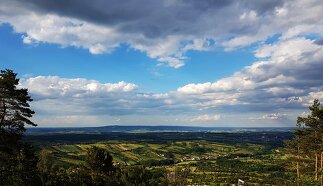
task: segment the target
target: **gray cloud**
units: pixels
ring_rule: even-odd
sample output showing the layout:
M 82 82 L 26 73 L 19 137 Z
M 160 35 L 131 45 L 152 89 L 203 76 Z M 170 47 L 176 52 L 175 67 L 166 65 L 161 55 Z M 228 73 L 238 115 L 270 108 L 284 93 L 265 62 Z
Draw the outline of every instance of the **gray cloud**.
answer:
M 297 1 L 267 0 L 262 1 L 252 0 L 235 1 L 231 0 L 222 0 L 218 1 L 204 0 L 200 1 L 168 0 L 151 1 L 147 0 L 135 0 L 125 1 L 111 0 L 107 1 L 101 0 L 92 1 L 80 0 L 55 1 L 49 0 L 32 0 L 28 1 L 18 0 L 1 0 L 0 5 L 0 22 L 7 22 L 14 26 L 15 31 L 25 33 L 24 43 L 45 42 L 59 44 L 65 46 L 72 46 L 85 48 L 94 54 L 109 52 L 124 43 L 135 49 L 145 53 L 150 57 L 156 59 L 158 63 L 177 68 L 181 67 L 185 64 L 186 52 L 190 50 L 202 51 L 211 50 L 215 47 L 213 43 L 228 50 L 249 45 L 258 41 L 262 41 L 275 34 L 282 33 L 284 38 L 290 38 L 301 34 L 322 33 L 323 29 L 322 25 L 323 5 L 321 1 L 305 2 L 301 0 Z
M 275 10 L 276 7 L 279 7 L 283 5 L 287 1 L 277 0 L 264 0 L 260 1 L 256 0 L 245 0 L 247 1 L 242 1 L 242 6 L 245 7 L 247 8 L 245 9 L 249 9 L 257 11 L 257 13 L 262 14 L 266 14 L 270 13 L 271 14 L 273 10 Z
M 64 46 L 71 46 L 85 48 L 94 54 L 99 54 L 112 51 L 121 44 L 125 44 L 134 49 L 145 53 L 159 63 L 178 68 L 184 65 L 186 52 L 191 50 L 202 51 L 211 50 L 215 47 L 222 47 L 227 50 L 250 45 L 256 42 L 263 41 L 277 33 L 281 34 L 277 42 L 270 44 L 259 43 L 254 55 L 260 60 L 228 77 L 216 81 L 197 84 L 189 84 L 164 94 L 139 92 L 136 85 L 129 83 L 104 84 L 96 81 L 83 79 L 66 79 L 58 77 L 39 77 L 31 78 L 21 84 L 29 89 L 36 100 L 34 106 L 43 113 L 55 113 L 75 115 L 83 115 L 87 113 L 94 115 L 112 115 L 116 116 L 125 115 L 157 115 L 196 114 L 201 116 L 219 114 L 226 112 L 245 113 L 254 112 L 275 113 L 282 111 L 302 109 L 310 103 L 314 98 L 323 99 L 323 81 L 321 77 L 323 69 L 323 58 L 322 39 L 313 40 L 302 38 L 308 34 L 316 34 L 320 36 L 323 32 L 323 3 L 319 0 L 308 1 L 298 0 L 293 1 L 267 0 L 238 1 L 224 0 L 219 1 L 205 0 L 201 1 L 187 0 L 163 0 L 159 1 L 143 0 L 120 1 L 114 0 L 107 1 L 101 0 L 94 1 L 80 0 L 52 1 L 48 0 L 1 0 L 0 5 L 0 23 L 10 23 L 18 33 L 23 33 L 23 40 L 26 44 L 37 42 L 55 43 Z M 97 118 L 85 117 L 90 121 Z
M 286 114 L 274 113 L 272 114 L 266 114 L 262 116 L 258 117 L 251 117 L 248 119 L 255 120 L 280 120 L 285 119 L 287 115 Z
M 314 42 L 319 45 L 323 45 L 323 38 L 319 38 L 321 39 L 318 39 Z
M 263 111 L 270 112 L 278 110 L 301 109 L 315 98 L 319 99 L 323 99 L 321 94 L 323 90 L 323 81 L 320 74 L 323 70 L 323 49 L 321 45 L 317 45 L 313 40 L 302 38 L 295 38 L 287 40 L 282 40 L 275 44 L 264 45 L 256 51 L 256 56 L 261 57 L 266 57 L 266 60 L 257 62 L 236 73 L 228 78 L 224 78 L 212 83 L 194 84 L 190 84 L 179 88 L 178 92 L 194 99 L 201 106 L 207 109 L 219 108 L 224 111 L 248 112 L 253 111 Z
M 286 112 L 305 110 L 308 105 L 315 99 L 323 100 L 323 80 L 314 73 L 323 71 L 323 45 L 317 45 L 314 40 L 297 37 L 287 40 L 281 40 L 277 43 L 264 45 L 255 51 L 255 55 L 266 59 L 254 63 L 226 78 L 220 79 L 214 82 L 209 82 L 198 84 L 190 84 L 166 93 L 149 93 L 141 92 L 137 85 L 125 82 L 113 83 L 102 83 L 97 81 L 78 78 L 74 79 L 61 78 L 56 76 L 41 76 L 22 79 L 21 86 L 28 88 L 35 100 L 33 107 L 43 118 L 50 117 L 71 117 L 76 121 L 77 116 L 84 116 L 88 120 L 102 120 L 107 117 L 132 117 L 136 115 L 137 119 L 145 116 L 174 117 L 180 115 L 188 117 L 176 121 L 184 121 L 188 123 L 201 121 L 206 122 L 214 121 L 221 116 L 225 119 L 225 115 L 230 113 L 246 115 L 247 117 L 264 119 L 291 122 L 294 115 L 285 115 Z M 252 113 L 261 113 L 262 117 L 256 116 Z M 198 119 L 191 119 L 194 115 Z M 279 115 L 270 113 L 281 113 Z
M 64 1 L 38 0 L 24 1 L 16 1 L 33 10 L 44 14 L 51 13 L 63 16 L 71 17 L 99 24 L 117 27 L 120 31 L 127 32 L 143 33 L 146 37 L 159 37 L 162 35 L 168 35 L 188 33 L 192 33 L 206 14 L 212 13 L 217 14 L 218 11 L 233 4 L 233 1 L 190 1 L 164 0 L 160 1 L 140 0 L 121 1 L 117 0 L 111 0 L 107 1 L 103 0 L 90 1 L 84 0 L 70 0 Z
M 115 26 L 123 31 L 144 33 L 147 37 L 157 37 L 161 35 L 169 35 L 188 33 L 195 33 L 201 24 L 210 24 L 209 28 L 220 26 L 225 14 L 231 15 L 230 18 L 239 18 L 237 15 L 246 11 L 253 10 L 260 15 L 265 14 L 272 14 L 276 7 L 282 6 L 285 2 L 281 0 L 249 1 L 220 0 L 218 1 L 206 0 L 198 1 L 191 0 L 187 1 L 181 0 L 162 0 L 158 1 L 142 0 L 118 1 L 120 0 L 98 0 L 94 1 L 80 0 L 53 1 L 51 0 L 29 0 L 31 1 L 15 0 L 23 4 L 31 9 L 44 13 L 53 13 L 58 15 L 71 17 L 104 25 Z M 207 22 L 203 21 L 207 18 Z

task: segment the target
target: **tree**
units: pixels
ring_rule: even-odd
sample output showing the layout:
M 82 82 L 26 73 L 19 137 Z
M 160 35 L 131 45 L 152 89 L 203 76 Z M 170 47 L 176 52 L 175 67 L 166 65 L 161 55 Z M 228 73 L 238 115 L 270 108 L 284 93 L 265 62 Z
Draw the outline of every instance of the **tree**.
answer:
M 36 157 L 32 147 L 29 145 L 19 141 L 25 130 L 25 125 L 37 126 L 30 119 L 34 113 L 30 108 L 29 104 L 32 100 L 28 93 L 28 89 L 19 88 L 19 79 L 17 79 L 17 74 L 10 70 L 1 70 L 0 73 L 0 185 L 36 185 L 35 181 L 38 179 L 36 172 Z
M 285 148 L 281 151 L 286 154 L 290 154 L 290 156 L 286 159 L 289 160 L 293 163 L 294 162 L 296 162 L 296 171 L 297 181 L 297 185 L 300 185 L 301 171 L 301 165 L 303 158 L 304 154 L 305 156 L 305 152 L 304 150 L 306 149 L 304 145 L 306 144 L 304 139 L 304 131 L 303 127 L 299 124 L 297 124 L 297 129 L 293 132 L 294 136 L 294 138 L 285 142 Z
M 312 183 L 312 180 L 318 181 L 319 172 L 319 158 L 321 162 L 320 168 L 323 169 L 323 107 L 320 107 L 320 102 L 316 99 L 313 103 L 309 108 L 310 112 L 307 116 L 301 116 L 297 118 L 297 125 L 298 129 L 294 133 L 294 138 L 286 143 L 286 148 L 285 152 L 296 158 L 292 158 L 296 163 L 297 176 L 298 184 L 300 181 L 303 175 L 306 180 L 311 174 L 305 175 L 305 170 L 302 176 L 300 173 L 301 169 L 301 162 L 303 166 L 310 164 L 314 165 L 313 171 L 314 173 L 314 179 L 310 180 Z M 321 181 L 322 183 L 322 176 Z
M 53 164 L 53 162 L 50 156 L 50 152 L 47 150 L 43 149 L 39 152 L 38 159 L 37 168 L 40 175 L 41 180 L 44 186 L 48 180 L 50 176 L 50 172 L 52 168 Z
M 91 176 L 92 180 L 92 185 L 119 185 L 116 183 L 117 179 L 115 173 L 115 168 L 113 165 L 113 159 L 109 152 L 105 149 L 94 146 L 92 146 L 92 147 L 88 149 L 87 154 L 85 161 L 87 167 Z
M 14 182 L 20 184 L 17 185 L 40 185 L 41 181 L 39 175 L 38 177 L 38 172 L 36 167 L 38 159 L 36 155 L 35 154 L 34 148 L 30 145 L 25 143 L 19 143 L 20 147 L 18 147 L 19 151 L 14 159 L 18 160 L 16 162 L 16 171 L 15 169 L 16 174 Z
M 25 125 L 38 126 L 29 119 L 35 113 L 30 108 L 29 102 L 33 101 L 28 94 L 28 90 L 23 88 L 18 88 L 19 80 L 17 78 L 17 74 L 12 71 L 7 69 L 8 70 L 1 70 L 0 77 L 0 132 L 2 138 L 7 138 L 7 136 L 15 136 L 19 138 L 25 131 Z
M 90 149 L 89 147 L 86 158 L 86 163 L 89 169 L 93 172 L 101 173 L 106 174 L 112 173 L 114 169 L 113 164 L 113 159 L 112 157 L 106 149 L 101 148 L 94 146 L 93 145 Z
M 318 180 L 318 169 L 319 155 L 320 153 L 322 158 L 323 130 L 323 107 L 320 107 L 320 103 L 316 98 L 313 103 L 309 108 L 311 112 L 311 113 L 304 117 L 298 117 L 296 122 L 300 125 L 305 125 L 304 130 L 306 135 L 308 151 L 310 156 L 313 156 L 315 160 L 314 166 L 315 174 L 315 180 Z
M 131 186 L 141 186 L 146 185 L 145 182 L 146 181 L 148 180 L 147 175 L 148 172 L 146 171 L 145 167 L 138 165 L 140 166 L 133 166 L 125 167 L 122 171 L 121 181 L 124 185 Z

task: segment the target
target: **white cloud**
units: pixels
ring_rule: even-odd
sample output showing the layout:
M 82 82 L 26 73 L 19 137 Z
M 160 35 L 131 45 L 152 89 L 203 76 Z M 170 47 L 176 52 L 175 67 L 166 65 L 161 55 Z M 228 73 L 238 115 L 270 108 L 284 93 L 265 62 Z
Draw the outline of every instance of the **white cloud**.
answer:
M 305 91 L 301 89 L 297 89 L 292 87 L 271 87 L 267 89 L 265 89 L 265 91 L 274 95 L 282 95 L 287 93 L 291 93 L 291 92 L 295 94 L 302 94 L 304 91 L 305 93 Z
M 252 10 L 248 12 L 244 12 L 241 16 L 240 14 L 240 20 L 241 20 L 256 21 L 257 19 L 257 13 L 253 10 Z
M 209 91 L 213 89 L 213 84 L 209 82 L 205 83 L 199 84 L 189 84 L 179 88 L 176 90 L 180 93 L 187 94 L 196 94 L 207 93 L 205 92 Z
M 316 99 L 317 99 L 322 102 L 323 98 L 323 90 L 321 89 L 322 90 L 318 90 L 311 92 L 310 91 L 307 95 L 299 97 L 293 97 L 289 98 L 291 102 L 292 101 L 295 102 L 299 102 L 303 104 L 303 105 L 307 107 L 313 104 L 313 100 Z
M 103 94 L 117 92 L 128 92 L 136 90 L 139 87 L 136 85 L 131 83 L 127 83 L 123 81 L 116 83 L 105 83 L 103 84 L 97 81 L 93 80 L 89 80 L 81 78 L 73 79 L 61 78 L 57 76 L 39 76 L 26 79 L 22 79 L 21 86 L 28 87 L 29 91 L 38 96 L 43 97 L 59 97 L 61 96 L 82 97 L 86 96 L 90 94 L 94 94 L 98 95 Z
M 32 96 L 35 100 L 32 105 L 36 112 L 44 117 L 55 115 L 72 116 L 85 115 L 94 116 L 101 121 L 103 116 L 119 116 L 144 115 L 175 116 L 179 114 L 184 115 L 188 118 L 197 116 L 186 122 L 203 121 L 211 121 L 220 119 L 220 116 L 228 112 L 249 114 L 254 112 L 273 113 L 251 118 L 272 120 L 285 117 L 284 113 L 280 116 L 277 110 L 286 111 L 305 109 L 316 98 L 323 101 L 323 83 L 321 78 L 323 55 L 323 46 L 316 44 L 313 40 L 302 38 L 294 38 L 286 40 L 283 39 L 274 44 L 266 45 L 256 51 L 255 56 L 258 52 L 265 54 L 265 59 L 246 67 L 230 76 L 216 81 L 197 84 L 189 84 L 172 91 L 161 93 L 140 92 L 137 85 L 121 81 L 117 83 L 106 83 L 80 78 L 71 79 L 54 76 L 47 76 L 27 77 L 21 80 L 21 86 L 28 88 Z M 215 109 L 218 115 L 199 115 L 199 113 L 212 113 Z
M 212 2 L 205 1 L 197 3 L 192 1 L 184 4 L 180 1 L 169 2 L 168 0 L 155 2 L 145 0 L 131 1 L 126 4 L 119 2 L 112 3 L 108 1 L 102 2 L 98 1 L 88 2 L 71 1 L 69 5 L 59 2 L 36 1 L 4 0 L 0 2 L 0 23 L 10 23 L 14 28 L 16 32 L 24 34 L 23 42 L 27 44 L 40 43 L 44 42 L 58 44 L 64 47 L 69 46 L 88 49 L 92 54 L 100 54 L 110 52 L 122 44 L 126 44 L 130 47 L 145 53 L 150 57 L 161 63 L 174 68 L 179 68 L 185 65 L 187 51 L 205 51 L 214 49 L 214 43 L 229 50 L 239 47 L 247 46 L 256 42 L 261 42 L 278 33 L 282 34 L 281 39 L 288 39 L 308 34 L 323 34 L 323 4 L 320 0 L 302 1 L 304 0 L 266 2 L 262 1 L 252 2 L 245 1 L 241 2 L 230 1 L 224 2 L 220 1 Z M 259 56 L 269 55 L 259 51 Z
M 321 98 L 319 93 L 313 94 L 315 89 L 317 93 L 323 90 L 323 84 L 321 76 L 323 57 L 323 47 L 317 44 L 312 40 L 298 37 L 286 40 L 281 40 L 274 44 L 263 45 L 255 53 L 256 57 L 265 58 L 263 61 L 258 61 L 229 77 L 218 80 L 214 82 L 210 82 L 195 84 L 190 84 L 177 88 L 177 93 L 195 99 L 195 105 L 211 108 L 223 105 L 241 105 L 256 109 L 263 109 L 267 105 L 272 108 L 279 107 L 288 107 L 288 104 L 293 103 L 300 106 L 305 102 L 316 97 Z M 295 101 L 294 97 L 302 97 Z
M 76 115 L 72 115 L 64 116 L 60 115 L 62 116 L 54 116 L 38 117 L 34 119 L 35 121 L 33 122 L 40 124 L 46 124 L 46 126 L 52 126 L 57 127 L 61 125 L 64 126 L 69 125 L 73 125 L 78 124 L 78 126 L 82 126 L 83 125 L 87 126 L 93 124 L 93 123 L 97 124 L 102 121 L 101 120 L 99 117 L 95 116 Z
M 184 63 L 182 59 L 180 59 L 173 57 L 162 57 L 157 60 L 160 62 L 169 64 L 167 65 L 174 68 L 179 68 L 185 65 L 184 64 Z
M 231 50 L 240 47 L 247 46 L 256 42 L 263 41 L 272 36 L 276 34 L 282 34 L 282 39 L 288 39 L 302 35 L 311 34 L 317 34 L 321 35 L 323 32 L 323 20 L 318 18 L 323 16 L 323 6 L 322 2 L 314 0 L 306 1 L 300 0 L 295 1 L 285 1 L 282 5 L 274 7 L 273 12 L 263 13 L 261 17 L 251 11 L 245 12 L 240 15 L 240 20 L 246 23 L 251 22 L 250 26 L 250 32 L 242 35 L 238 35 L 231 39 L 223 42 L 223 46 L 228 50 Z
M 177 89 L 178 92 L 185 94 L 198 94 L 217 91 L 224 91 L 237 90 L 250 89 L 254 88 L 253 82 L 246 78 L 241 77 L 241 75 L 237 73 L 237 74 L 227 78 L 223 78 L 213 83 L 207 82 L 208 83 L 194 84 L 189 84 L 184 86 Z
M 251 112 L 255 110 L 265 113 L 272 113 L 281 110 L 303 109 L 315 98 L 322 100 L 323 84 L 322 76 L 323 66 L 323 46 L 315 43 L 314 39 L 306 39 L 308 35 L 321 37 L 323 32 L 323 3 L 319 0 L 276 1 L 267 5 L 265 1 L 247 2 L 214 1 L 210 5 L 207 1 L 182 3 L 178 1 L 162 1 L 154 2 L 142 0 L 139 2 L 129 1 L 125 7 L 121 1 L 111 6 L 99 6 L 95 2 L 77 1 L 73 10 L 66 11 L 64 6 L 51 7 L 45 1 L 37 1 L 2 0 L 0 4 L 0 23 L 10 23 L 16 32 L 23 34 L 23 40 L 24 44 L 54 43 L 63 47 L 72 46 L 86 49 L 93 54 L 99 54 L 111 52 L 123 43 L 134 49 L 145 53 L 151 58 L 156 59 L 158 65 L 165 65 L 175 68 L 179 68 L 185 65 L 187 51 L 208 51 L 220 46 L 230 50 L 256 43 L 255 57 L 259 60 L 228 77 L 211 82 L 188 84 L 166 93 L 154 93 L 138 92 L 138 86 L 132 83 L 121 82 L 115 83 L 103 83 L 93 80 L 79 78 L 75 79 L 62 78 L 55 76 L 42 76 L 25 78 L 21 82 L 21 86 L 28 88 L 35 100 L 33 104 L 39 113 L 43 115 L 56 114 L 69 114 L 62 121 L 70 116 L 70 121 L 76 122 L 75 117 L 87 113 L 92 115 L 87 120 L 100 118 L 104 115 L 129 115 L 133 114 L 144 115 L 154 114 L 165 115 L 175 115 L 179 113 L 191 116 L 198 115 L 195 120 L 215 120 L 217 115 L 200 115 L 196 113 L 210 113 L 215 110 L 220 112 Z M 256 117 L 269 120 L 286 116 L 275 113 Z M 268 44 L 264 42 L 267 38 L 278 34 L 282 35 L 273 43 Z M 73 11 L 83 10 L 84 6 L 89 11 Z M 107 12 L 112 13 L 107 16 Z
M 190 121 L 212 121 L 221 119 L 221 115 L 217 114 L 213 115 L 200 115 L 195 117 Z
M 274 114 L 269 114 L 263 115 L 259 117 L 251 117 L 248 119 L 253 120 L 278 120 L 285 119 L 287 116 L 287 114 L 273 113 Z

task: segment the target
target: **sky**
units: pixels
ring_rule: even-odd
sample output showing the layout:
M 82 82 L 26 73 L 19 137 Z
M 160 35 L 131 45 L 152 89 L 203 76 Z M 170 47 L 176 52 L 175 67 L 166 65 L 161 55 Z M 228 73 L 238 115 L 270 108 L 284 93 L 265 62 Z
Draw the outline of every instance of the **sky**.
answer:
M 173 125 L 223 127 L 286 127 L 295 126 L 297 116 L 308 114 L 308 107 L 316 98 L 323 102 L 323 2 L 319 0 L 198 0 L 130 0 L 126 1 L 112 0 L 67 0 L 63 1 L 45 0 L 0 0 L 0 69 L 13 69 L 20 79 L 19 87 L 27 89 L 34 100 L 30 106 L 36 113 L 32 119 L 40 127 L 68 127 L 118 125 Z

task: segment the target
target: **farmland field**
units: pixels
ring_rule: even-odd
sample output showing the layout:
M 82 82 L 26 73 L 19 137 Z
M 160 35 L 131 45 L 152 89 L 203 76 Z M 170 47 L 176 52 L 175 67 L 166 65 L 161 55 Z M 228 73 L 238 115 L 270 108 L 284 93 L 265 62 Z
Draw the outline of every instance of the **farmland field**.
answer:
M 27 135 L 25 140 L 34 144 L 36 147 L 46 149 L 50 154 L 56 165 L 67 168 L 81 166 L 84 164 L 84 160 L 88 148 L 95 146 L 106 149 L 112 155 L 114 164 L 118 166 L 132 166 L 141 165 L 151 170 L 165 169 L 170 175 L 175 174 L 177 179 L 185 179 L 186 183 L 193 184 L 227 184 L 236 183 L 236 179 L 241 179 L 251 184 L 271 184 L 278 185 L 286 182 L 293 174 L 285 171 L 283 161 L 278 149 L 283 145 L 283 140 L 291 138 L 291 133 L 287 131 L 254 131 L 218 132 L 178 132 L 137 132 L 133 133 L 121 132 L 87 133 L 40 133 Z

